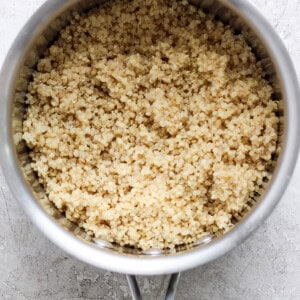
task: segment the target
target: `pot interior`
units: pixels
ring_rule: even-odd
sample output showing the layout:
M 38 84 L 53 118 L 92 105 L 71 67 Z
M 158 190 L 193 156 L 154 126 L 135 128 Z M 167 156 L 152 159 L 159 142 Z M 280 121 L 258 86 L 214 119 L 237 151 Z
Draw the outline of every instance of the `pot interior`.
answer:
M 32 73 L 36 66 L 38 60 L 43 54 L 45 50 L 56 38 L 61 28 L 65 26 L 72 10 L 87 10 L 96 5 L 101 4 L 101 1 L 92 0 L 81 1 L 71 1 L 62 8 L 58 10 L 58 15 L 49 16 L 43 19 L 44 23 L 40 25 L 39 34 L 34 35 L 24 54 L 17 74 L 12 113 L 12 133 L 14 138 L 18 160 L 24 176 L 36 200 L 51 217 L 67 230 L 79 238 L 84 240 L 88 243 L 96 243 L 100 248 L 105 248 L 109 251 L 116 251 L 120 253 L 135 255 L 167 255 L 168 253 L 155 250 L 145 253 L 138 249 L 134 249 L 117 245 L 113 245 L 104 241 L 93 241 L 93 239 L 75 224 L 67 220 L 63 214 L 48 200 L 43 188 L 39 183 L 35 174 L 30 165 L 29 150 L 22 138 L 22 123 L 26 110 L 25 99 L 28 83 L 32 78 Z M 268 54 L 266 46 L 258 37 L 254 28 L 250 28 L 245 21 L 235 12 L 220 1 L 206 0 L 202 1 L 192 0 L 192 4 L 200 7 L 217 18 L 221 20 L 226 24 L 230 24 L 238 33 L 242 32 L 255 53 L 262 62 L 264 70 L 266 74 L 266 79 L 270 82 L 274 89 L 273 100 L 279 102 L 279 109 L 277 113 L 280 118 L 279 135 L 277 153 L 273 158 L 272 170 L 274 171 L 280 154 L 281 145 L 284 139 L 284 101 L 280 101 L 283 97 L 281 90 L 281 83 L 277 76 L 272 59 Z M 240 217 L 236 222 L 240 223 L 247 215 L 256 204 L 263 200 L 264 191 L 269 183 L 266 183 L 266 186 L 262 186 L 260 195 L 255 199 L 250 199 Z M 182 253 L 198 247 L 204 247 L 211 239 L 206 237 L 204 240 L 192 245 L 183 245 L 176 248 L 177 253 Z

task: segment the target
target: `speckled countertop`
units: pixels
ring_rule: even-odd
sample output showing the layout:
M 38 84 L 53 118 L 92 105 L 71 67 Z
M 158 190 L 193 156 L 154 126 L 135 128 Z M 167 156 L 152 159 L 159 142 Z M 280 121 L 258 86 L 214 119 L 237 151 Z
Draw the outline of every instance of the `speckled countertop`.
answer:
M 300 160 L 289 186 L 276 210 L 260 229 L 243 244 L 235 250 L 211 263 L 183 273 L 178 289 L 177 299 L 211 299 L 276 300 L 300 299 Z M 129 292 L 125 276 L 94 268 L 72 258 L 52 244 L 32 225 L 8 190 L 2 174 L 0 176 L 0 299 L 27 300 L 86 299 L 130 299 Z M 254 2 L 275 28 L 283 40 L 293 60 L 299 78 L 300 70 L 300 0 L 255 0 Z M 13 40 L 25 22 L 45 0 L 0 0 L 0 66 Z M 162 299 L 167 280 L 162 276 L 140 278 L 140 283 L 145 299 Z

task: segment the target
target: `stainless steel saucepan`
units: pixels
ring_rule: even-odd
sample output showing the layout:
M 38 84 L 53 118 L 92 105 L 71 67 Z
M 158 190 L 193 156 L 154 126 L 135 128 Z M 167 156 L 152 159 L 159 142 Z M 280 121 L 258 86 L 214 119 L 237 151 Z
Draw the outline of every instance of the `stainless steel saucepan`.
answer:
M 224 254 L 243 242 L 269 215 L 280 199 L 291 177 L 296 161 L 299 148 L 300 132 L 300 121 L 299 94 L 295 72 L 288 54 L 276 33 L 254 6 L 248 0 L 192 0 L 192 4 L 202 8 L 233 27 L 238 32 L 243 32 L 256 54 L 262 61 L 265 72 L 275 91 L 274 100 L 283 99 L 279 110 L 280 122 L 279 154 L 274 165 L 274 176 L 261 196 L 251 209 L 235 226 L 231 231 L 218 238 L 207 237 L 195 244 L 179 248 L 175 254 L 154 250 L 144 253 L 140 251 L 114 245 L 103 241 L 91 239 L 78 227 L 65 219 L 48 200 L 34 173 L 30 168 L 28 150 L 22 139 L 22 121 L 25 109 L 24 100 L 28 84 L 38 59 L 47 47 L 56 37 L 58 32 L 66 23 L 67 17 L 71 10 L 85 10 L 101 2 L 96 0 L 48 0 L 30 19 L 17 37 L 8 54 L 2 69 L 0 81 L 0 160 L 3 173 L 12 192 L 32 221 L 49 239 L 70 254 L 83 261 L 97 267 L 121 273 L 140 275 L 172 274 L 165 299 L 173 299 L 179 276 L 178 272 L 204 264 Z M 134 299 L 142 299 L 134 275 L 128 275 L 128 280 Z

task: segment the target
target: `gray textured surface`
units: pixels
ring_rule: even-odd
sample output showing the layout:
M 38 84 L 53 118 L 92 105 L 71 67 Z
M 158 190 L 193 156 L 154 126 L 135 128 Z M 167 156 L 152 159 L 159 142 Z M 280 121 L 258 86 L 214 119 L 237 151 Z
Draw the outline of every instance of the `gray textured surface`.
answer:
M 290 185 L 278 207 L 267 221 L 254 235 L 238 248 L 221 258 L 209 264 L 184 273 L 180 282 L 177 299 L 281 299 L 300 299 L 300 161 Z M 51 243 L 33 226 L 12 197 L 5 184 L 2 174 L 0 175 L 0 299 L 11 299 L 15 300 L 32 299 L 130 299 L 125 276 L 102 270 L 98 270 L 82 263 L 70 257 Z M 300 73 L 300 0 L 254 0 L 258 7 L 269 20 L 283 39 L 292 57 L 299 77 Z M 45 0 L 12 0 L 8 1 L 0 0 L 0 65 L 1 65 L 10 45 L 17 33 L 25 22 L 35 10 Z M 166 282 L 165 277 L 140 277 L 140 282 L 144 294 L 150 299 L 161 299 Z

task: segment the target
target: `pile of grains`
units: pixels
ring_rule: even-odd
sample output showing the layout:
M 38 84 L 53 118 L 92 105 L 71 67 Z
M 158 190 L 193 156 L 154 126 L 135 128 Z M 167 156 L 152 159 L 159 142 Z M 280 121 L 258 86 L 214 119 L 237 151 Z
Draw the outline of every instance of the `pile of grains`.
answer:
M 278 119 L 275 114 L 277 105 L 271 98 L 273 90 L 265 79 L 261 66 L 242 36 L 234 34 L 233 30 L 185 1 L 163 0 L 124 0 L 107 3 L 84 14 L 73 13 L 70 24 L 61 31 L 59 37 L 39 62 L 27 95 L 28 112 L 24 121 L 24 140 L 31 149 L 32 165 L 49 198 L 59 210 L 93 236 L 109 241 L 144 249 L 157 248 L 173 248 L 177 245 L 193 243 L 206 233 L 214 234 L 227 231 L 263 182 L 272 177 L 268 169 L 272 155 L 276 150 Z

